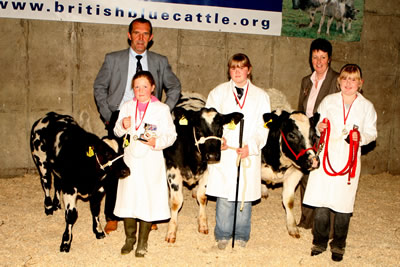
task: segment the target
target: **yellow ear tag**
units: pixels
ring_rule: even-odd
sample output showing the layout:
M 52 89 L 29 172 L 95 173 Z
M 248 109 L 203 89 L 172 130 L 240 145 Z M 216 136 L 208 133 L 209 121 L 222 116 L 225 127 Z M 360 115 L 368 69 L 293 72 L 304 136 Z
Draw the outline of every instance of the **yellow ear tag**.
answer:
M 183 115 L 179 121 L 179 125 L 188 125 L 188 121 L 185 116 L 184 117 Z
M 264 128 L 269 128 L 268 125 L 271 121 L 272 123 L 272 119 L 268 120 L 270 121 L 264 123 Z
M 124 138 L 123 147 L 124 148 L 128 147 L 130 143 L 129 142 L 128 138 Z
M 88 150 L 86 154 L 87 154 L 87 157 L 91 157 L 94 156 L 93 146 L 89 146 Z
M 227 129 L 234 130 L 235 130 L 236 126 L 236 123 L 235 125 L 233 118 L 230 123 L 229 123 L 227 127 L 229 128 Z

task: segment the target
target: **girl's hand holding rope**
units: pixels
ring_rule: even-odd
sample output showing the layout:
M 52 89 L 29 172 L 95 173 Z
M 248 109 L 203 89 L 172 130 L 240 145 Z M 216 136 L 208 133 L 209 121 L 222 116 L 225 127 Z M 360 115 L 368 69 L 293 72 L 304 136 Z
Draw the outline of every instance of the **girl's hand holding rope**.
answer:
M 322 133 L 328 126 L 328 124 L 323 122 L 319 122 L 321 123 L 318 123 L 317 127 L 318 127 L 319 132 Z
M 248 157 L 249 155 L 249 150 L 248 145 L 245 145 L 245 146 L 241 148 L 237 148 L 236 151 L 239 156 L 240 154 L 240 158 L 243 159 Z

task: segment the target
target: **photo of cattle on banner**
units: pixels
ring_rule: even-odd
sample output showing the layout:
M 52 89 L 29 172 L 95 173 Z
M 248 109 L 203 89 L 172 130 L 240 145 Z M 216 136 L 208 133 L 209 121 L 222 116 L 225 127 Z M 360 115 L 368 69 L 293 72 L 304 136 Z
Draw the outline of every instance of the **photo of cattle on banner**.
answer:
M 321 36 L 331 39 L 347 41 L 359 41 L 363 22 L 363 12 L 364 0 L 284 0 L 283 9 L 283 21 L 282 34 L 288 36 L 294 36 L 314 38 Z

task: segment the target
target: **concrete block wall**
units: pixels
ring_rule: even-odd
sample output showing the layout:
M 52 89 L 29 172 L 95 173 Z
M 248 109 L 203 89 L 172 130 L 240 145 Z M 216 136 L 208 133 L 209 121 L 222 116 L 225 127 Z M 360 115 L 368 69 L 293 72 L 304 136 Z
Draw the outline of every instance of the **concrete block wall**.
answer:
M 105 134 L 104 127 L 99 117 L 93 96 L 93 82 L 104 59 L 105 53 L 127 48 L 127 25 L 111 25 L 15 19 L 0 19 L 0 69 L 0 177 L 19 175 L 34 167 L 30 154 L 29 143 L 30 130 L 34 121 L 51 111 L 72 115 L 87 130 L 101 136 Z M 301 78 L 309 73 L 308 56 L 311 39 L 171 29 L 154 28 L 154 43 L 151 50 L 167 56 L 173 69 L 181 81 L 183 90 L 197 92 L 207 96 L 208 92 L 220 83 L 227 80 L 227 60 L 233 53 L 242 52 L 249 56 L 253 65 L 253 82 L 260 87 L 280 89 L 285 95 L 292 106 L 296 108 Z M 400 141 L 399 68 L 400 4 L 395 0 L 365 0 L 364 23 L 360 42 L 341 42 L 333 41 L 333 56 L 332 67 L 338 71 L 345 63 L 357 63 L 362 67 L 365 80 L 364 95 L 373 102 L 378 114 L 378 138 L 376 148 L 362 158 L 362 172 L 374 174 L 385 172 L 400 174 L 400 160 L 399 151 Z

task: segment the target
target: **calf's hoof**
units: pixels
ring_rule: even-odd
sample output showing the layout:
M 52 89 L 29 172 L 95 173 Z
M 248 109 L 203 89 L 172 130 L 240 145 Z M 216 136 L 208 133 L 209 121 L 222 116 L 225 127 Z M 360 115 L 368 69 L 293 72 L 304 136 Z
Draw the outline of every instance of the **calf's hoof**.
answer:
M 48 217 L 48 215 L 53 215 L 53 209 L 51 208 L 49 209 L 45 208 L 45 213 Z
M 289 233 L 289 235 L 295 238 L 300 238 L 300 234 L 298 233 Z
M 208 228 L 200 227 L 199 225 L 199 230 L 198 228 L 199 233 L 208 234 L 209 232 Z
M 64 243 L 63 242 L 60 246 L 60 252 L 64 252 L 68 253 L 70 250 L 70 244 Z
M 105 236 L 104 232 L 97 232 L 99 233 L 95 233 L 96 237 L 96 239 L 101 239 L 105 238 Z
M 298 229 L 295 225 L 295 223 L 293 227 L 293 225 L 291 226 L 287 226 L 288 231 L 289 235 L 295 238 L 300 238 L 300 234 Z
M 167 241 L 169 243 L 175 243 L 176 241 L 176 236 L 168 235 L 165 237 L 165 241 Z

